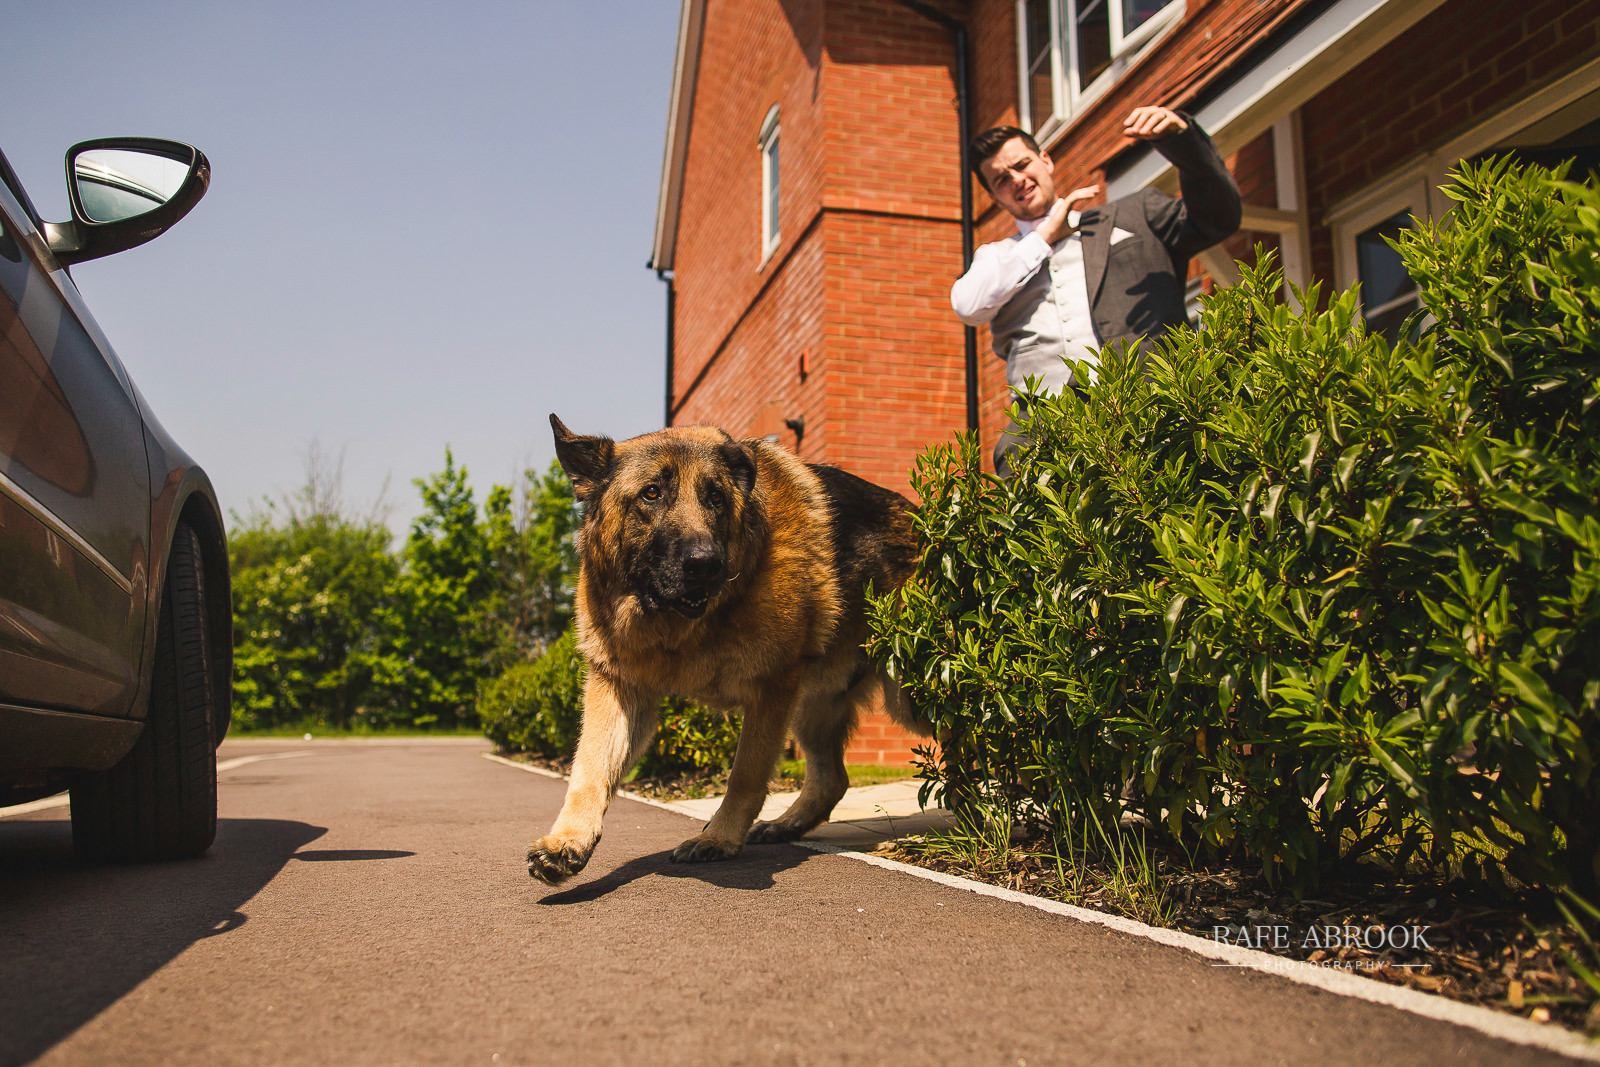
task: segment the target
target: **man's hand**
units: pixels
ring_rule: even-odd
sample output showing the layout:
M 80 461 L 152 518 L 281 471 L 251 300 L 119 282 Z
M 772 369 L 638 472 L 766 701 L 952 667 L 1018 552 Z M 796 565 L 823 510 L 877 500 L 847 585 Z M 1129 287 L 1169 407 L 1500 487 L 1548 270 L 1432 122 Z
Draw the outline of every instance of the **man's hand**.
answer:
M 1173 110 L 1159 106 L 1147 106 L 1134 109 L 1125 120 L 1123 132 L 1124 136 L 1140 140 L 1157 140 L 1186 130 L 1189 124 Z
M 1076 189 L 1057 201 L 1045 218 L 1035 230 L 1048 244 L 1053 245 L 1063 238 L 1070 235 L 1076 228 L 1069 223 L 1069 212 L 1076 209 L 1077 205 L 1092 199 L 1100 193 L 1100 185 L 1094 185 Z

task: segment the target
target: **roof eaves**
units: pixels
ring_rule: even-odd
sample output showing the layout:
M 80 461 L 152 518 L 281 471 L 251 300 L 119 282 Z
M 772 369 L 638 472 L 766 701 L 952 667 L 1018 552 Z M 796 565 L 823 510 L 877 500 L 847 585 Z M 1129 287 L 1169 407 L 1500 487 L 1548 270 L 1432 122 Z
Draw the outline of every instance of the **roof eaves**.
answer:
M 680 15 L 677 50 L 674 69 L 660 185 L 653 247 L 650 266 L 657 270 L 669 270 L 673 268 L 683 181 L 703 28 L 705 0 L 683 0 Z

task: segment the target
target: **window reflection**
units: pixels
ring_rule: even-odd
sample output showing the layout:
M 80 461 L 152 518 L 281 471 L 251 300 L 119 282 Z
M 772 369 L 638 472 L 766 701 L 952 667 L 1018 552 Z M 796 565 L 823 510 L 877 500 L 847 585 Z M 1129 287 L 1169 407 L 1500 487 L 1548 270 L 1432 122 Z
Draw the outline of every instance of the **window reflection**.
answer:
M 1381 333 L 1393 344 L 1406 317 L 1420 306 L 1417 286 L 1406 271 L 1399 253 L 1387 243 L 1414 224 L 1410 210 L 1402 210 L 1356 236 L 1357 262 L 1364 316 L 1371 331 Z
M 1079 86 L 1085 89 L 1111 65 L 1112 56 L 1110 36 L 1110 10 L 1107 0 L 1080 0 L 1076 12 Z

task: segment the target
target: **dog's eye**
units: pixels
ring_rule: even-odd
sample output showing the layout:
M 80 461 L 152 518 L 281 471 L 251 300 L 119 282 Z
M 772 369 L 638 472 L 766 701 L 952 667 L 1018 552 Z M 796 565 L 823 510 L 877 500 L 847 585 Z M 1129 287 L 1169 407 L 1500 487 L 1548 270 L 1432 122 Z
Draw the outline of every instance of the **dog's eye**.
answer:
M 641 492 L 641 497 L 648 501 L 654 501 L 659 499 L 661 495 L 660 487 L 654 484 L 650 484 Z
M 716 488 L 707 490 L 706 499 L 708 506 L 718 509 L 722 508 L 726 502 L 724 494 Z

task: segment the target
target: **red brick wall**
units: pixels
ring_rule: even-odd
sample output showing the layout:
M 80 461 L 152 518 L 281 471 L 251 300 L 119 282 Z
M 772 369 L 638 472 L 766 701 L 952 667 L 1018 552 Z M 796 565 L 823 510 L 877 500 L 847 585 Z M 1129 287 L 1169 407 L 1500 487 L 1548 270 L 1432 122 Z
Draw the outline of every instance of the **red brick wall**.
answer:
M 685 171 L 675 268 L 678 305 L 674 383 L 676 424 L 709 423 L 741 435 L 774 433 L 809 459 L 824 460 L 904 492 L 915 453 L 962 428 L 965 417 L 962 329 L 948 309 L 948 289 L 960 270 L 959 153 L 951 36 L 891 0 L 721 0 L 708 8 Z M 780 107 L 780 247 L 760 268 L 760 160 L 755 137 L 773 102 Z M 869 716 L 851 762 L 908 760 L 912 739 L 878 716 Z M 780 428 L 785 417 L 804 417 L 804 438 Z
M 846 756 L 846 763 L 888 766 L 902 765 L 912 762 L 915 748 L 932 746 L 931 740 L 908 734 L 881 712 L 875 712 L 864 716 Z
M 816 370 L 827 365 L 823 315 L 824 295 L 824 243 L 817 225 L 772 272 L 771 282 L 717 347 L 715 364 L 681 403 L 674 420 L 677 425 L 706 424 L 720 426 L 737 436 L 779 433 L 782 444 L 795 448 L 795 435 L 782 426 L 783 418 L 804 417 L 806 430 L 799 449 L 809 456 L 821 455 L 827 436 L 824 379 Z M 810 369 L 802 382 L 800 370 L 802 352 Z
M 759 400 L 794 383 L 780 383 L 810 337 L 791 353 L 787 344 L 771 354 L 771 365 L 753 366 L 748 350 L 740 361 L 733 337 L 765 288 L 778 285 L 792 252 L 806 240 L 821 204 L 823 180 L 823 111 L 816 92 L 821 75 L 822 0 L 785 3 L 733 0 L 708 5 L 684 173 L 674 275 L 677 298 L 673 397 L 682 406 L 675 423 L 709 421 L 741 433 L 745 413 L 710 404 L 696 396 L 703 374 L 705 388 L 717 389 L 714 377 L 731 375 L 749 384 L 752 372 L 762 375 Z M 780 244 L 761 268 L 761 162 L 757 141 L 763 119 L 774 102 L 780 107 Z M 741 366 L 736 373 L 716 366 L 731 355 Z
M 1333 276 L 1332 230 L 1320 224 L 1330 206 L 1423 152 L 1444 144 L 1528 91 L 1600 54 L 1600 0 L 1451 0 L 1306 104 L 1302 111 L 1314 273 L 1325 280 Z
M 768 433 L 788 417 L 806 418 L 799 451 L 808 458 L 833 462 L 903 491 L 914 454 L 964 425 L 961 327 L 951 314 L 926 313 L 948 303 L 948 287 L 960 271 L 958 151 L 951 39 L 947 32 L 889 0 L 727 0 L 708 9 L 685 172 L 675 270 L 678 300 L 674 384 L 677 423 L 712 422 L 734 433 Z M 759 271 L 760 163 L 755 136 L 772 102 L 780 106 L 780 247 Z M 793 448 L 796 437 L 784 430 L 779 438 Z M 799 370 L 802 352 L 808 368 L 803 383 Z
M 1273 133 L 1269 130 L 1246 145 L 1225 161 L 1240 189 L 1241 197 L 1245 204 L 1274 208 L 1278 207 Z M 1279 238 L 1274 234 L 1243 229 L 1222 244 L 1223 251 L 1230 259 L 1251 262 L 1255 260 L 1257 245 L 1264 250 L 1277 250 Z M 1197 271 L 1197 266 L 1191 262 L 1191 275 Z
M 948 222 L 842 213 L 831 213 L 826 222 L 829 439 L 826 460 L 903 493 L 909 493 L 908 477 L 913 457 L 933 443 L 947 441 L 965 424 L 964 352 L 960 325 L 947 310 L 950 283 L 961 270 L 959 227 Z

